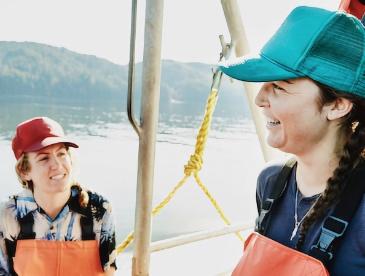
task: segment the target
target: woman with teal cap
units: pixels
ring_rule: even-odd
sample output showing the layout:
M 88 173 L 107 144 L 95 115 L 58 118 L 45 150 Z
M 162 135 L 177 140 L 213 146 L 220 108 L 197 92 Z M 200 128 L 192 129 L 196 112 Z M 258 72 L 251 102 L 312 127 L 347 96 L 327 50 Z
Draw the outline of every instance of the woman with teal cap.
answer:
M 365 186 L 362 182 L 365 177 L 364 151 L 365 145 L 365 30 L 360 20 L 353 16 L 340 11 L 331 11 L 310 7 L 298 7 L 291 12 L 279 29 L 263 48 L 258 56 L 219 66 L 221 70 L 230 77 L 243 81 L 264 82 L 254 102 L 262 109 L 267 121 L 268 136 L 267 141 L 269 145 L 294 156 L 285 164 L 270 164 L 259 174 L 257 188 L 257 200 L 259 215 L 256 226 L 256 233 L 252 234 L 246 242 L 243 257 L 232 275 L 300 275 L 355 275 L 365 275 Z M 312 266 L 299 266 L 300 261 L 312 263 Z

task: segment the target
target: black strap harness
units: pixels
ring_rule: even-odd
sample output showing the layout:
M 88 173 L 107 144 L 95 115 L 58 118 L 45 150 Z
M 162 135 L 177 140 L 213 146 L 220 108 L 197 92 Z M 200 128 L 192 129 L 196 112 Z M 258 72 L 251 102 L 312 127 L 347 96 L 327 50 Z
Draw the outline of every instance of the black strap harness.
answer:
M 259 217 L 257 218 L 256 223 L 255 231 L 265 235 L 268 227 L 271 216 L 271 211 L 274 205 L 277 201 L 282 195 L 286 188 L 287 182 L 293 168 L 296 163 L 295 159 L 289 159 L 284 165 L 281 170 L 277 178 L 275 185 L 273 185 L 270 192 L 270 196 L 261 202 L 260 211 Z
M 320 236 L 317 244 L 313 245 L 308 254 L 321 261 L 326 266 L 328 266 L 334 255 L 350 222 L 362 200 L 365 190 L 364 180 L 365 178 L 365 164 L 364 160 L 361 160 L 348 179 L 344 189 L 342 193 L 340 201 L 336 205 L 332 214 L 326 218 L 322 227 Z M 255 230 L 261 234 L 265 235 L 270 224 L 270 219 L 272 214 L 271 210 L 275 205 L 282 195 L 286 188 L 288 180 L 292 170 L 296 163 L 295 159 L 290 159 L 285 163 L 278 176 L 275 185 L 273 185 L 268 198 L 267 198 L 261 202 L 260 214 L 256 222 L 256 226 Z

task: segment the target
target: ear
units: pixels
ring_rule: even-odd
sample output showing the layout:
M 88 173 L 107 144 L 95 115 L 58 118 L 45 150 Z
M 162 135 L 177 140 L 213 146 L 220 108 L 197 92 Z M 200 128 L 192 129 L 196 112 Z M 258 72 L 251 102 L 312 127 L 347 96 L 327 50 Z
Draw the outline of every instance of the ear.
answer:
M 327 106 L 327 119 L 331 121 L 331 120 L 335 120 L 341 118 L 345 116 L 352 110 L 353 104 L 351 101 L 345 98 L 339 98 Z
M 22 179 L 25 181 L 29 181 L 32 180 L 28 172 L 25 173 L 23 172 L 20 173 Z

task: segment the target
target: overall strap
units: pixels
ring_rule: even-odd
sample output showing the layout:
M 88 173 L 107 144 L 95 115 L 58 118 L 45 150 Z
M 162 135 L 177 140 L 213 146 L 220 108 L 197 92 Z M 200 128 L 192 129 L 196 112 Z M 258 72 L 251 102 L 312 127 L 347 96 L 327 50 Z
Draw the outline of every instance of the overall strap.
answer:
M 268 227 L 271 214 L 270 212 L 276 200 L 280 198 L 286 188 L 287 182 L 292 170 L 296 163 L 296 159 L 292 158 L 285 163 L 280 172 L 274 184 L 275 185 L 271 185 L 271 190 L 268 197 L 261 202 L 261 207 L 259 216 L 256 221 L 256 225 L 255 230 L 261 234 L 265 235 Z
M 326 265 L 332 260 L 335 253 L 352 218 L 355 214 L 362 200 L 365 193 L 365 187 L 364 183 L 365 175 L 365 163 L 362 159 L 361 161 L 351 174 L 344 189 L 341 194 L 341 199 L 337 204 L 332 214 L 326 218 L 322 227 L 319 239 L 316 245 L 313 246 L 308 254 L 319 260 Z
M 19 224 L 20 228 L 20 231 L 18 237 L 14 240 L 5 239 L 5 244 L 7 252 L 8 257 L 9 271 L 11 275 L 17 275 L 14 270 L 13 263 L 13 259 L 15 256 L 16 250 L 17 240 L 32 239 L 36 238 L 35 237 L 35 232 L 33 232 L 34 217 L 33 216 L 32 212 L 29 213 L 23 217 L 17 216 L 17 220 Z M 18 197 L 14 196 L 14 202 L 16 208 L 17 206 L 17 198 Z
M 5 239 L 5 244 L 7 252 L 8 260 L 9 271 L 10 275 L 17 275 L 14 270 L 13 258 L 15 257 L 16 245 L 16 240 L 10 240 L 6 238 Z
M 71 211 L 75 212 L 81 215 L 80 221 L 81 231 L 81 240 L 94 240 L 95 238 L 93 218 L 92 211 L 93 207 L 90 199 L 86 207 L 81 207 L 79 201 L 80 193 L 80 189 L 77 187 L 72 187 L 72 191 L 78 193 L 71 196 L 71 197 L 68 204 Z M 88 190 L 88 194 L 89 198 L 91 198 L 91 194 Z
M 33 230 L 34 218 L 32 213 L 28 213 L 26 216 L 22 217 L 18 216 L 17 219 L 18 222 L 20 227 L 20 231 L 18 237 L 13 241 L 6 239 L 5 238 L 6 243 L 6 247 L 8 254 L 9 257 L 14 257 L 15 255 L 16 244 L 16 240 L 33 239 L 35 238 L 35 232 L 33 232 Z M 15 207 L 17 202 L 16 197 L 15 196 L 14 198 L 15 202 Z
M 20 240 L 31 239 L 35 239 L 36 234 L 33 231 L 34 220 L 33 213 L 31 212 L 29 213 L 23 217 L 18 217 L 19 227 L 20 225 L 20 231 L 19 235 L 17 239 Z
M 91 212 L 90 213 L 89 211 L 87 216 L 83 216 L 80 218 L 81 230 L 81 239 L 84 240 L 95 240 L 95 235 L 93 227 L 93 218 Z

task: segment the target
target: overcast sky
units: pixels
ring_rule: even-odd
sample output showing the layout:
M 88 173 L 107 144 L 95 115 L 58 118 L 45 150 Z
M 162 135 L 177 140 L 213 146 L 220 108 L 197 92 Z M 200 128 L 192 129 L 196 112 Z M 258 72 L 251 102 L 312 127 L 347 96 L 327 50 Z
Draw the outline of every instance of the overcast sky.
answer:
M 129 56 L 129 43 L 131 8 L 131 0 L 0 0 L 0 41 L 32 41 L 65 48 L 78 52 L 102 57 L 119 64 L 127 64 Z M 228 33 L 223 12 L 219 0 L 164 0 L 164 11 L 163 42 L 162 55 L 164 59 L 213 63 L 217 61 L 220 48 L 218 35 L 223 33 L 228 41 L 229 39 Z M 253 0 L 238 0 L 243 21 L 248 37 L 251 49 L 257 49 L 268 39 L 292 8 L 299 5 L 319 6 L 335 10 L 341 0 Z M 144 1 L 138 1 L 139 19 L 137 37 L 137 49 L 136 58 L 138 62 L 142 59 L 143 45 Z

